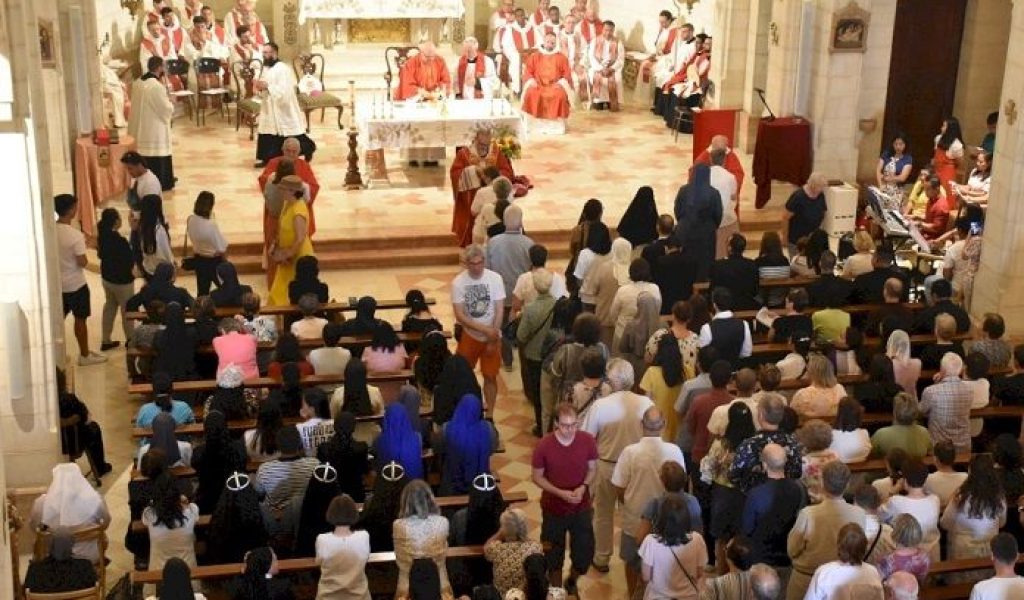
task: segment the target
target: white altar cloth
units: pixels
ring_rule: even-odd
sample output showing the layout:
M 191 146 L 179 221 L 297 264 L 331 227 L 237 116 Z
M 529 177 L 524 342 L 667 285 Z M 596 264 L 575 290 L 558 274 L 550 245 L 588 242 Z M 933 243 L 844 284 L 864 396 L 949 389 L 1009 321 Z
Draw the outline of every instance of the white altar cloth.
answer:
M 375 19 L 390 18 L 435 19 L 461 18 L 465 12 L 464 0 L 301 0 L 298 20 L 301 25 L 308 19 Z
M 441 103 L 417 103 L 395 102 L 392 109 L 388 104 L 364 105 L 360 106 L 360 115 L 358 119 L 362 147 L 368 150 L 466 146 L 470 144 L 479 130 L 506 130 L 516 135 L 521 145 L 525 142 L 526 130 L 523 114 L 506 100 L 463 99 L 447 101 L 447 114 L 442 114 Z

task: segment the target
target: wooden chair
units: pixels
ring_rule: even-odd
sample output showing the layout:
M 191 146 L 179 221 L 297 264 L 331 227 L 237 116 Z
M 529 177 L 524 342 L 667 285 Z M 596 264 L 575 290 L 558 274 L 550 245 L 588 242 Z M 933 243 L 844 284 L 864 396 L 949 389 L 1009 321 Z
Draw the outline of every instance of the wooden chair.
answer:
M 181 101 L 185 102 L 186 107 L 189 112 L 188 115 L 191 119 L 191 113 L 194 109 L 195 94 L 192 90 L 188 89 L 188 76 L 190 64 L 187 60 L 180 59 L 169 59 L 165 61 L 165 69 L 167 77 L 176 77 L 181 81 L 183 88 L 179 90 L 172 91 L 170 95 L 177 101 Z
M 694 116 L 693 108 L 683 105 L 678 105 L 675 110 L 674 128 L 674 142 L 678 141 L 679 130 L 681 126 L 688 124 L 692 131 Z M 699 103 L 697 108 L 703 108 L 704 104 L 709 96 L 714 94 L 714 84 L 710 79 L 704 81 L 701 86 L 700 98 Z
M 248 61 L 237 61 L 231 65 L 232 73 L 236 88 L 236 132 L 243 121 L 243 114 L 245 123 L 249 128 L 249 137 L 250 141 L 254 138 L 254 134 L 261 108 L 261 101 L 256 97 L 253 82 L 261 76 L 263 67 L 262 62 L 256 58 Z
M 200 58 L 195 61 L 194 67 L 196 78 L 198 95 L 196 117 L 196 126 L 205 125 L 205 109 L 210 108 L 217 108 L 223 117 L 224 111 L 223 99 L 224 95 L 229 93 L 228 89 L 223 87 L 220 73 L 221 63 L 219 59 L 213 58 Z
M 96 543 L 98 550 L 98 559 L 92 562 L 96 572 L 100 597 L 106 593 L 106 569 L 108 541 L 105 529 L 101 524 L 74 530 L 73 535 L 75 543 Z M 52 531 L 45 529 L 37 529 L 33 553 L 34 559 L 41 560 L 47 556 L 50 545 L 49 539 L 52 535 Z M 73 596 L 73 598 L 87 597 L 89 596 Z
M 25 596 L 25 600 L 88 600 L 95 599 L 100 600 L 103 598 L 99 583 L 91 588 L 80 590 L 66 592 L 52 593 L 36 593 L 26 589 Z
M 520 59 L 520 80 L 521 90 L 524 83 L 527 62 L 530 56 L 538 52 L 538 50 L 534 48 L 525 48 L 519 51 Z
M 337 96 L 325 91 L 324 84 L 325 57 L 319 53 L 301 54 L 293 60 L 293 66 L 297 79 L 310 75 L 318 79 L 320 91 L 316 95 L 298 92 L 298 98 L 301 110 L 305 113 L 307 125 L 306 132 L 310 132 L 310 113 L 318 109 L 321 109 L 321 122 L 323 122 L 326 109 L 333 108 L 337 110 L 337 121 L 339 129 L 343 129 L 341 120 L 344 106 L 342 100 Z
M 70 417 L 60 419 L 60 427 L 62 448 L 69 461 L 73 463 L 85 455 L 89 466 L 89 471 L 84 475 L 88 479 L 91 475 L 97 488 L 101 487 L 101 481 L 98 474 L 98 465 L 93 464 L 92 458 L 85 450 L 84 446 L 81 442 L 78 427 L 81 421 L 81 416 L 76 414 Z
M 406 46 L 400 47 L 392 46 L 385 49 L 386 72 L 384 74 L 387 90 L 387 97 L 388 101 L 392 101 L 392 83 L 394 79 L 400 76 L 401 70 L 409 59 L 418 54 L 420 50 L 415 46 Z

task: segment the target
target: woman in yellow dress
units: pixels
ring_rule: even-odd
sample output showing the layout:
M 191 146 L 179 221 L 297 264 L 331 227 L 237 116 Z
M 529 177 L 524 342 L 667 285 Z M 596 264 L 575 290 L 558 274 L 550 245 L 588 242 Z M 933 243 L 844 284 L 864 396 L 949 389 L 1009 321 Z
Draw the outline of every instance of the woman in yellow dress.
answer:
M 308 208 L 303 199 L 301 180 L 296 176 L 286 176 L 279 184 L 282 204 L 278 221 L 276 240 L 271 244 L 269 258 L 277 266 L 270 292 L 269 304 L 274 305 L 289 305 L 288 287 L 290 282 L 294 279 L 296 261 L 301 257 L 314 255 L 313 247 L 308 233 L 309 215 Z

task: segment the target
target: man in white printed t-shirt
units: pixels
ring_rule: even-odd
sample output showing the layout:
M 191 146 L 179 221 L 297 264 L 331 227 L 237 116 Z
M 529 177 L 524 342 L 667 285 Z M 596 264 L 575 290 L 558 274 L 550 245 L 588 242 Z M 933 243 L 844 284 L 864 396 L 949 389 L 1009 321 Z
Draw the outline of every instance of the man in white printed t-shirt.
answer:
M 458 341 L 457 353 L 466 359 L 473 369 L 479 360 L 484 382 L 483 387 L 485 411 L 491 412 L 496 404 L 497 387 L 497 377 L 501 362 L 500 350 L 502 335 L 501 327 L 506 294 L 502 278 L 498 273 L 485 268 L 485 251 L 481 246 L 474 244 L 463 249 L 462 262 L 465 269 L 456 276 L 452 283 L 452 300 L 457 326 L 461 326 L 462 331 Z
M 740 232 L 739 228 L 736 207 L 738 200 L 738 185 L 736 177 L 724 167 L 727 151 L 723 149 L 714 149 L 710 154 L 710 185 L 719 192 L 722 204 L 722 218 L 716 233 L 716 259 L 722 259 L 728 257 L 728 241 L 732 235 Z
M 90 293 L 83 270 L 88 263 L 84 233 L 70 224 L 77 214 L 78 200 L 71 194 L 61 194 L 54 197 L 55 211 L 58 217 L 56 227 L 63 310 L 64 318 L 71 312 L 74 317 L 74 334 L 79 347 L 78 366 L 87 366 L 106 362 L 107 358 L 102 354 L 89 351 L 88 340 L 87 319 L 91 313 Z
M 1015 565 L 1018 559 L 1018 545 L 1013 535 L 1008 533 L 999 533 L 990 542 L 990 546 L 995 573 L 994 577 L 978 582 L 972 590 L 969 600 L 1012 600 L 1024 598 L 1024 578 L 1015 574 Z

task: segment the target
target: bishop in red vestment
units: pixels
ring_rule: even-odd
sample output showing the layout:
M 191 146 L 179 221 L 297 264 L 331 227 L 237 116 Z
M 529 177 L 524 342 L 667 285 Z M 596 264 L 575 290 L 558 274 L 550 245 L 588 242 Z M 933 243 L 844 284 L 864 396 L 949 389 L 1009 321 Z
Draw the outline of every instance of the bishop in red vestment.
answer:
M 473 217 L 471 209 L 477 190 L 489 183 L 483 175 L 483 170 L 490 166 L 496 167 L 504 177 L 513 180 L 514 172 L 510 161 L 498 148 L 497 144 L 492 143 L 490 130 L 480 129 L 477 133 L 473 144 L 458 148 L 450 170 L 450 174 L 454 198 L 452 231 L 461 247 L 469 245 L 472 241 Z
M 399 81 L 398 88 L 394 96 L 395 100 L 404 100 L 418 96 L 422 98 L 445 96 L 449 95 L 451 86 L 449 71 L 443 59 L 437 55 L 435 46 L 429 42 L 420 45 L 420 53 L 410 58 L 403 66 L 399 74 Z
M 556 50 L 556 34 L 550 33 L 545 36 L 543 45 L 539 51 L 531 55 L 527 61 L 525 70 L 522 106 L 523 111 L 538 119 L 563 120 L 568 118 L 570 110 L 570 94 L 572 90 L 572 75 L 568 60 L 565 55 Z
M 267 183 L 272 180 L 279 167 L 282 160 L 287 159 L 292 161 L 296 175 L 309 186 L 309 201 L 308 206 L 309 218 L 308 235 L 312 236 L 315 232 L 315 217 L 313 207 L 320 187 L 317 179 L 309 163 L 300 156 L 301 146 L 295 138 L 287 138 L 282 146 L 283 155 L 270 159 L 257 179 L 261 195 L 266 188 Z M 268 248 L 271 242 L 276 238 L 278 227 L 277 218 L 272 216 L 265 206 L 263 216 L 263 228 L 264 248 Z M 272 282 L 277 263 L 268 260 L 267 267 L 268 282 Z

